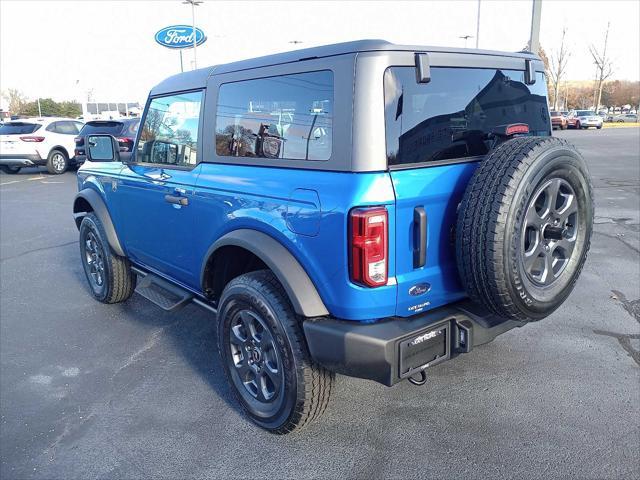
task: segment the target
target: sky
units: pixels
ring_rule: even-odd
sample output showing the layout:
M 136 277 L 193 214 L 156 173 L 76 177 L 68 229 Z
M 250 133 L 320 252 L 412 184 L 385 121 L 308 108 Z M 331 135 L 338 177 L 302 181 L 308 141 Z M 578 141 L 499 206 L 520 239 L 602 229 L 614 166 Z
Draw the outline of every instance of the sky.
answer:
M 51 97 L 57 100 L 87 101 L 87 91 L 92 90 L 93 101 L 144 101 L 150 88 L 164 78 L 180 71 L 179 53 L 156 44 L 153 37 L 159 29 L 172 24 L 191 23 L 191 7 L 178 0 L 102 1 L 86 0 L 66 1 L 0 0 L 0 89 L 17 88 L 31 99 Z M 198 66 L 202 67 L 289 50 L 358 39 L 375 38 L 403 44 L 465 47 L 464 35 L 475 36 L 466 41 L 469 48 L 475 48 L 478 0 L 440 1 L 301 1 L 293 2 L 259 1 L 206 1 L 196 8 L 196 23 L 208 37 L 207 42 L 197 48 Z M 566 78 L 574 80 L 593 79 L 595 68 L 587 46 L 593 44 L 602 50 L 607 22 L 611 23 L 608 49 L 614 64 L 614 79 L 640 80 L 640 0 L 542 0 L 541 45 L 550 55 L 559 47 L 562 28 L 567 26 L 567 40 L 571 54 Z M 479 48 L 512 51 L 521 50 L 529 40 L 532 0 L 480 0 Z M 185 69 L 191 69 L 193 51 L 184 50 Z

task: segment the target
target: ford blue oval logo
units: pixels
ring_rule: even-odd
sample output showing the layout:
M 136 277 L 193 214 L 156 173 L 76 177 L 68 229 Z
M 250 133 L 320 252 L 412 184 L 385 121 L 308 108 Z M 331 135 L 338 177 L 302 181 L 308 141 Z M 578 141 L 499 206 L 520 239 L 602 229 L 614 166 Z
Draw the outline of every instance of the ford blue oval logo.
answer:
M 194 36 L 193 27 L 189 25 L 172 25 L 164 28 L 158 31 L 155 36 L 155 41 L 159 44 L 165 47 L 174 49 L 189 48 L 193 47 L 194 41 Z M 206 41 L 206 37 L 204 33 L 201 29 L 196 27 L 195 32 L 195 39 L 196 45 L 200 45 Z
M 409 289 L 409 294 L 413 296 L 418 296 L 426 293 L 431 289 L 431 285 L 428 283 L 421 283 L 413 286 Z

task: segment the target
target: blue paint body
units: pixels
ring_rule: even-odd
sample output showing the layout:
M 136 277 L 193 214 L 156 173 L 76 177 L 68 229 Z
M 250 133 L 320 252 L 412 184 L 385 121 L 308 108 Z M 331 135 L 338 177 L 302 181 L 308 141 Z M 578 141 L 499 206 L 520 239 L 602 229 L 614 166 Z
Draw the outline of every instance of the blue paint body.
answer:
M 87 162 L 78 173 L 79 189 L 93 188 L 104 198 L 126 254 L 135 263 L 174 281 L 196 293 L 202 293 L 201 270 L 210 246 L 224 234 L 241 228 L 258 230 L 274 238 L 295 257 L 314 283 L 326 307 L 334 317 L 350 320 L 368 321 L 391 316 L 409 316 L 462 298 L 464 294 L 458 282 L 451 232 L 456 216 L 456 207 L 477 164 L 471 163 L 385 172 L 359 173 L 317 171 L 206 163 L 201 163 L 191 170 L 165 169 L 137 164 Z M 348 237 L 348 214 L 353 207 L 384 205 L 389 213 L 389 283 L 380 288 L 365 288 L 352 283 L 349 278 Z M 419 269 L 413 269 L 413 208 L 424 204 L 428 219 L 427 265 Z M 177 193 L 189 198 L 188 208 L 166 203 L 164 196 Z M 418 296 L 409 294 L 410 287 L 422 283 L 430 283 L 430 290 Z

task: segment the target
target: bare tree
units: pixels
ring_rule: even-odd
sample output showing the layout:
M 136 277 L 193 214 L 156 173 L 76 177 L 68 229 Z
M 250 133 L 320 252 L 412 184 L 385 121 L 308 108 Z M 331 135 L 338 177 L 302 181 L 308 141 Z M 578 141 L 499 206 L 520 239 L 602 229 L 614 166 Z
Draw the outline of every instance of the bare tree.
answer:
M 560 84 L 566 72 L 566 68 L 569 58 L 571 55 L 565 42 L 567 28 L 563 26 L 561 43 L 559 50 L 553 51 L 551 54 L 551 64 L 549 70 L 549 75 L 551 82 L 553 93 L 554 102 L 553 105 L 553 110 L 558 110 L 559 108 Z
M 12 114 L 16 114 L 20 113 L 23 108 L 27 103 L 26 97 L 17 89 L 9 88 L 2 96 L 7 100 L 8 104 L 8 109 Z
M 603 83 L 613 74 L 613 68 L 611 60 L 607 56 L 607 46 L 610 23 L 608 23 L 604 41 L 604 45 L 602 53 L 601 55 L 592 43 L 589 48 L 592 57 L 596 66 L 596 87 L 594 91 L 594 103 L 596 111 L 598 110 L 602 96 Z

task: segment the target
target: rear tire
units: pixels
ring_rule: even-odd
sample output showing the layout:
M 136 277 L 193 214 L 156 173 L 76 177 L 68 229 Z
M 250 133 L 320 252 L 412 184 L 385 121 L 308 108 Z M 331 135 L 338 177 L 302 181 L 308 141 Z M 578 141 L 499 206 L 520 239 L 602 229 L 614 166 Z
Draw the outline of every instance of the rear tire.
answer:
M 49 154 L 47 161 L 47 171 L 51 174 L 62 174 L 67 170 L 69 162 L 68 158 L 65 152 L 59 150 L 53 149 Z
M 21 167 L 12 166 L 8 165 L 0 165 L 0 169 L 3 173 L 10 174 L 17 174 L 21 169 Z
M 567 141 L 554 137 L 521 137 L 506 141 L 489 154 L 477 169 L 467 187 L 459 212 L 456 230 L 456 249 L 459 273 L 463 284 L 470 297 L 498 316 L 521 321 L 539 320 L 549 315 L 563 303 L 573 289 L 585 262 L 590 243 L 594 212 L 591 183 L 586 165 L 580 154 Z
M 100 302 L 109 304 L 122 302 L 128 299 L 134 292 L 136 283 L 136 276 L 131 269 L 130 264 L 127 258 L 119 256 L 112 251 L 107 240 L 107 236 L 103 226 L 98 217 L 93 213 L 89 213 L 84 217 L 80 226 L 79 238 L 81 258 L 86 277 L 93 296 Z
M 285 434 L 302 427 L 322 415 L 328 403 L 334 378 L 332 373 L 313 363 L 309 355 L 299 319 L 295 313 L 282 287 L 271 271 L 263 270 L 244 274 L 232 280 L 225 288 L 220 300 L 218 314 L 218 346 L 226 376 L 238 401 L 247 415 L 260 427 L 277 434 Z

